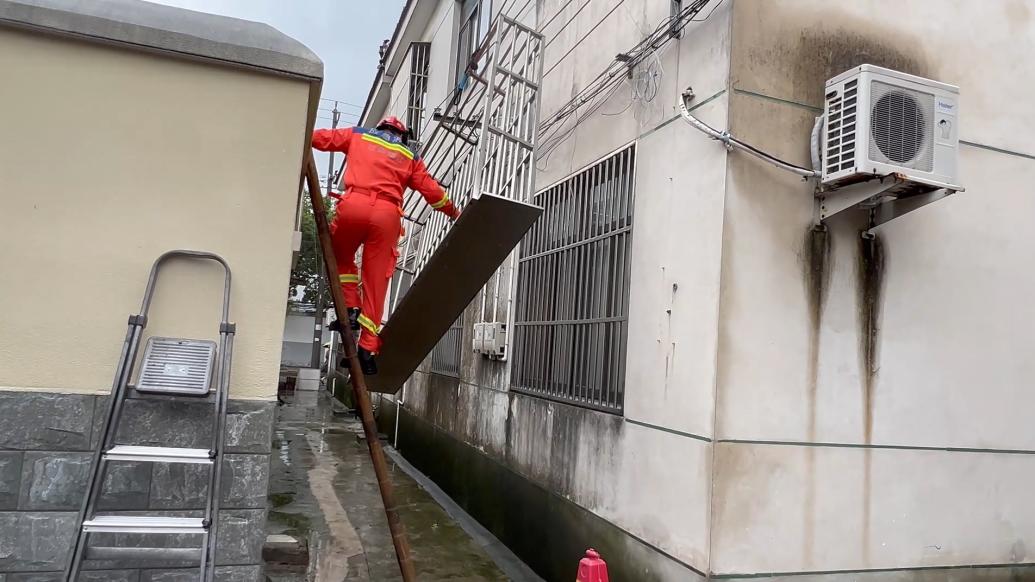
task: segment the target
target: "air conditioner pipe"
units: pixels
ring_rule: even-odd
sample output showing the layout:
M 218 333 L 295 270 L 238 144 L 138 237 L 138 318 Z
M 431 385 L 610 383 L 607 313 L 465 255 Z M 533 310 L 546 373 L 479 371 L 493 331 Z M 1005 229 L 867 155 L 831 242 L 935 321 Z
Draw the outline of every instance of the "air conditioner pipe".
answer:
M 820 115 L 815 118 L 814 125 L 812 131 L 810 143 L 810 149 L 812 169 L 821 173 L 822 169 L 822 158 L 821 154 L 822 134 L 825 122 L 825 115 Z
M 798 166 L 782 160 L 764 152 L 734 137 L 725 131 L 720 131 L 713 128 L 692 115 L 689 111 L 687 106 L 688 102 L 694 98 L 693 90 L 688 88 L 682 95 L 679 105 L 680 114 L 682 118 L 695 128 L 712 138 L 723 143 L 730 150 L 737 149 L 743 151 L 776 167 L 796 174 L 806 179 L 820 177 L 820 172 Z

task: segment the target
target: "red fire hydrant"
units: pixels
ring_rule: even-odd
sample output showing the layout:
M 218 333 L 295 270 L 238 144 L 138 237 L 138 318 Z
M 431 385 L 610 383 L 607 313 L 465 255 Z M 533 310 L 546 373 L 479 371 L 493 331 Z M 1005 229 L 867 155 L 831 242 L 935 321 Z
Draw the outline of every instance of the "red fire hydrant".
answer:
M 577 582 L 609 582 L 606 562 L 601 557 L 599 553 L 591 548 L 587 549 L 585 557 L 580 560 L 577 577 Z

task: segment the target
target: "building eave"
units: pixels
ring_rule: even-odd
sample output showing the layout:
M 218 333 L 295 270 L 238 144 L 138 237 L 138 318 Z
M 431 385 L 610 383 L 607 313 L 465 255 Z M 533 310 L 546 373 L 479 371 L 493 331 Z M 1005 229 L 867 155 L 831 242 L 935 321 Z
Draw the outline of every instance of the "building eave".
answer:
M 375 124 L 383 114 L 388 104 L 391 85 L 404 62 L 409 44 L 420 40 L 423 33 L 429 24 L 434 13 L 437 0 L 408 0 L 403 8 L 389 44 L 388 51 L 372 84 L 359 121 L 359 125 L 368 126 Z

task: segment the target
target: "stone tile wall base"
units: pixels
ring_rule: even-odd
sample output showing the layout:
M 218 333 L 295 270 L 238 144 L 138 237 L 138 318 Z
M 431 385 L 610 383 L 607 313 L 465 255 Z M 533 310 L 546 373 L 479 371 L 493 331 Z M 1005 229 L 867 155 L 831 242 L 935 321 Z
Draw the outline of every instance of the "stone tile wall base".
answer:
M 78 578 L 79 582 L 196 582 L 200 579 L 196 568 L 194 569 L 153 569 L 131 570 L 105 570 L 85 572 Z M 261 582 L 263 577 L 261 566 L 257 565 L 223 566 L 216 568 L 216 582 Z M 30 573 L 0 574 L 0 582 L 62 582 L 62 572 L 49 572 L 47 573 Z
M 0 391 L 0 582 L 45 582 L 59 580 L 74 539 L 77 515 L 87 488 L 92 450 L 99 441 L 109 400 L 106 396 Z M 260 580 L 269 475 L 269 455 L 275 407 L 272 402 L 230 400 L 226 431 L 227 453 L 224 458 L 217 549 L 218 579 L 233 582 Z M 197 516 L 206 504 L 209 470 L 202 465 L 117 462 L 109 464 L 97 510 L 109 513 Z M 195 447 L 209 447 L 212 427 L 210 403 L 129 400 L 117 441 L 126 444 Z M 132 564 L 109 561 L 85 563 L 81 580 L 124 582 L 185 582 L 196 579 L 196 571 L 181 563 Z M 192 536 L 148 536 L 124 534 L 92 535 L 91 545 L 180 547 L 195 546 Z

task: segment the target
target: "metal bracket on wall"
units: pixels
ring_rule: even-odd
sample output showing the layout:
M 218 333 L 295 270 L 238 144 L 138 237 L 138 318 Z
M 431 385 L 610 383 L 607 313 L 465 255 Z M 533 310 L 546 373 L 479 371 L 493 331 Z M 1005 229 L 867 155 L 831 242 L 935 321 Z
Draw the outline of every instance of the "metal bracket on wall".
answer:
M 816 192 L 817 222 L 822 223 L 833 216 L 850 209 L 871 210 L 871 228 L 882 225 L 892 220 L 964 189 L 960 186 L 933 181 L 921 180 L 898 173 L 876 176 L 871 180 L 840 186 L 822 188 Z

